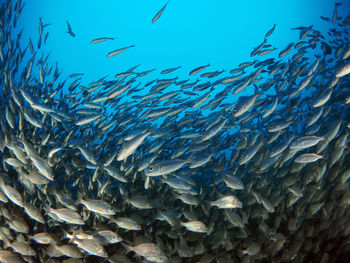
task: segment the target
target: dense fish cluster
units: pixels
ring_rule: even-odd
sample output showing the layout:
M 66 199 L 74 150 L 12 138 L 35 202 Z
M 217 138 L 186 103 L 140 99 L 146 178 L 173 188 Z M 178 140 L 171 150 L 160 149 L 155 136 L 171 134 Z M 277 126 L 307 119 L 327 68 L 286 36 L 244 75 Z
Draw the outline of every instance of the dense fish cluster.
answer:
M 202 262 L 349 262 L 350 244 L 350 158 L 349 154 L 350 104 L 350 44 L 348 31 L 350 16 L 338 17 L 342 4 L 336 3 L 332 18 L 321 17 L 331 28 L 324 34 L 312 26 L 293 28 L 299 32 L 299 39 L 280 50 L 272 47 L 268 39 L 275 29 L 275 24 L 249 55 L 255 58 L 229 71 L 210 71 L 210 65 L 199 66 L 188 73 L 188 80 L 163 76 L 176 73 L 181 67 L 165 69 L 150 82 L 144 83 L 143 78 L 154 70 L 137 71 L 137 66 L 117 74 L 111 80 L 106 77 L 85 85 L 79 72 L 65 79 L 61 77 L 57 66 L 50 65 L 41 47 L 47 40 L 46 23 L 39 19 L 39 41 L 21 40 L 21 33 L 15 35 L 16 24 L 24 7 L 24 2 L 7 0 L 0 8 L 0 81 L 1 85 L 0 152 L 0 262 Z M 113 39 L 108 36 L 91 40 L 93 44 Z M 165 9 L 166 4 L 151 21 L 156 21 Z M 110 52 L 109 56 L 114 56 L 127 48 Z M 75 35 L 68 21 L 68 34 Z M 266 54 L 275 55 L 264 59 Z

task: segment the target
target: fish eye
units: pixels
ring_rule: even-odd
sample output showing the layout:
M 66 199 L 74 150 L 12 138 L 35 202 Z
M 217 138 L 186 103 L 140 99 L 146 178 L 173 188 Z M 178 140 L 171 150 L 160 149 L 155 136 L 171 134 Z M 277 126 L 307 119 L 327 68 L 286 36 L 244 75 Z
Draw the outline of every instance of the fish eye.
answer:
M 204 132 L 203 131 L 202 136 L 205 136 L 206 134 L 206 132 Z
M 292 141 L 292 145 L 295 145 L 297 143 L 294 141 Z
M 233 111 L 236 112 L 238 111 L 238 107 L 234 107 Z
M 149 167 L 149 171 L 153 171 L 153 167 Z

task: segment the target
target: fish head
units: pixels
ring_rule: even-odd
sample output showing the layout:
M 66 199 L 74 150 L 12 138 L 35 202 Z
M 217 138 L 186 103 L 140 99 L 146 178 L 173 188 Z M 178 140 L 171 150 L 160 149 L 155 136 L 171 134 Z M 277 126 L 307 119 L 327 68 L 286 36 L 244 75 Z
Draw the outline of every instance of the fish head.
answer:
M 146 170 L 146 175 L 151 176 L 153 176 L 160 175 L 161 171 L 161 166 L 159 165 L 150 165 L 148 168 L 147 172 Z
M 210 134 L 211 136 L 210 131 L 203 131 L 201 135 L 202 142 L 203 141 L 204 141 L 208 139 L 210 136 L 211 138 Z
M 96 254 L 97 254 L 101 257 L 105 257 L 106 259 L 108 256 L 108 255 L 104 248 L 101 246 L 101 247 L 97 249 Z
M 272 132 L 276 131 L 277 125 L 274 123 L 270 123 L 272 124 L 269 124 L 267 128 L 268 132 Z
M 245 114 L 246 108 L 246 107 L 245 103 L 238 103 L 233 109 L 233 115 L 234 117 L 238 117 L 242 115 L 244 112 Z
M 124 148 L 122 148 L 118 154 L 117 157 L 117 161 L 121 161 L 125 159 L 126 159 L 127 155 L 126 154 L 126 149 Z

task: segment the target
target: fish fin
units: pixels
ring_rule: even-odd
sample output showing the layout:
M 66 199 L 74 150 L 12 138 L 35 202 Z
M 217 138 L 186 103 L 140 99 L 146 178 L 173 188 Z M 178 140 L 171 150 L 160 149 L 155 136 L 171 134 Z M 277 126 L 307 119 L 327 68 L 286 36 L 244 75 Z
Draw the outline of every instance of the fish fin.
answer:
M 82 204 L 83 200 L 82 197 L 82 193 L 78 191 L 77 196 L 77 204 Z
M 132 251 L 133 251 L 132 246 L 130 246 L 124 239 L 123 241 L 119 243 L 125 248 L 127 252 L 124 254 L 127 254 Z

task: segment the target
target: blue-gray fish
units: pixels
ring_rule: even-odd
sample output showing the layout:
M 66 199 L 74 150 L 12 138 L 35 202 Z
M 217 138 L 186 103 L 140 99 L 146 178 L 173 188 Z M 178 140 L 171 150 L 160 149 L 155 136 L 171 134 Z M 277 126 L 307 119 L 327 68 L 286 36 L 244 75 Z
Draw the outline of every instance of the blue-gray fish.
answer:
M 190 162 L 191 161 L 187 160 L 174 159 L 172 160 L 161 161 L 150 165 L 147 170 L 146 173 L 147 176 L 156 176 L 165 175 L 175 171 L 181 168 L 185 164 Z
M 108 37 L 100 37 L 102 38 L 97 38 L 90 41 L 90 43 L 94 44 L 99 43 L 110 40 L 114 40 L 114 38 Z
M 108 53 L 106 56 L 106 57 L 110 57 L 115 56 L 123 52 L 132 47 L 135 47 L 135 45 L 131 45 L 126 47 L 118 49 L 117 49 Z
M 153 18 L 152 20 L 152 24 L 156 22 L 160 17 L 164 11 L 169 2 L 169 0 L 156 14 Z
M 301 137 L 293 140 L 290 146 L 291 149 L 299 150 L 306 149 L 318 144 L 320 141 L 324 140 L 324 137 L 312 136 L 304 136 L 306 137 Z
M 303 154 L 294 159 L 294 162 L 299 163 L 311 163 L 316 161 L 320 159 L 324 159 L 325 158 L 321 155 L 320 155 L 313 153 L 306 153 L 304 154 Z
M 133 154 L 139 145 L 141 145 L 144 140 L 147 136 L 151 134 L 150 132 L 147 132 L 139 134 L 130 140 L 123 143 L 122 147 L 117 156 L 117 160 L 120 161 L 127 159 L 127 157 Z

